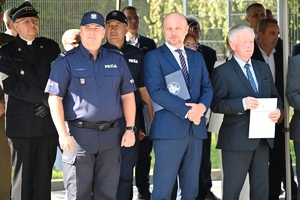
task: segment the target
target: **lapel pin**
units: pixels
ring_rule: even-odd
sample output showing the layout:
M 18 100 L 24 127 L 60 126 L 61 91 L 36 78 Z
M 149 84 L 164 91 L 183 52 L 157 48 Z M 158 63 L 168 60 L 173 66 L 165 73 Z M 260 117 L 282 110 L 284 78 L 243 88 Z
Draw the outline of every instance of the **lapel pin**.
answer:
M 80 78 L 80 84 L 84 85 L 85 83 L 85 78 Z
M 25 73 L 23 69 L 21 69 L 20 72 L 21 75 L 25 75 L 23 74 Z

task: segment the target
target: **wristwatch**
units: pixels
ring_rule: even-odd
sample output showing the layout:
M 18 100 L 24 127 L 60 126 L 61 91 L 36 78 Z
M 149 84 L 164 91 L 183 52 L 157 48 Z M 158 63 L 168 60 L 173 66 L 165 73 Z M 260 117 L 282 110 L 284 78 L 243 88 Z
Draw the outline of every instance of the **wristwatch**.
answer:
M 124 129 L 127 130 L 129 130 L 133 132 L 136 132 L 137 128 L 134 126 L 128 126 Z

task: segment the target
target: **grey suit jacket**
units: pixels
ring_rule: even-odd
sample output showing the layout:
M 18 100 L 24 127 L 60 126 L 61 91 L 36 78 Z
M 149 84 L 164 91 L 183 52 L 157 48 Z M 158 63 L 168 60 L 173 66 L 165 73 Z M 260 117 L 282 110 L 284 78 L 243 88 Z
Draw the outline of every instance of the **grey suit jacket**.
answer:
M 300 140 L 300 54 L 297 55 L 292 57 L 291 57 L 289 61 L 289 67 L 287 77 L 286 96 L 289 103 L 294 109 L 294 114 L 290 123 L 290 130 L 291 128 L 290 134 L 291 132 L 290 138 L 295 141 L 299 142 Z
M 236 60 L 234 58 L 213 70 L 212 83 L 214 90 L 214 95 L 211 107 L 212 112 L 223 113 L 224 117 L 223 122 L 220 129 L 218 142 L 217 144 L 217 148 L 224 150 L 242 151 L 247 150 L 254 150 L 257 146 L 260 140 L 261 139 L 248 139 L 250 113 L 249 109 L 245 111 L 242 103 L 242 99 L 249 96 L 255 97 L 255 93 L 248 80 Z M 258 84 L 259 98 L 278 98 L 277 108 L 282 109 L 282 101 L 275 87 L 269 67 L 266 63 L 251 59 L 252 64 Z M 273 139 L 267 139 L 268 143 L 272 149 L 274 145 Z

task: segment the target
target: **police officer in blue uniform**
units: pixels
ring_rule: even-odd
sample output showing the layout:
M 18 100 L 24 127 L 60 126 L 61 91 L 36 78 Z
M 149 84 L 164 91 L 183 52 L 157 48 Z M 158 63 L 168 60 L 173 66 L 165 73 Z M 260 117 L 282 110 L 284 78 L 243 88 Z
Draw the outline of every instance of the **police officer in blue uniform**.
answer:
M 100 48 L 101 43 L 105 33 L 104 17 L 99 13 L 92 11 L 84 14 L 82 18 L 80 28 L 81 44 L 76 48 L 67 52 L 63 53 L 55 60 L 45 92 L 49 93 L 49 103 L 52 117 L 59 134 L 59 139 L 60 145 L 64 152 L 62 158 L 63 162 L 64 184 L 67 191 L 69 200 L 76 199 L 116 199 L 117 189 L 120 173 L 120 161 L 121 163 L 120 150 L 120 146 L 130 147 L 134 145 L 135 141 L 135 107 L 134 92 L 136 88 L 130 72 L 124 58 L 119 54 L 104 48 Z M 117 120 L 125 115 L 126 125 L 125 129 L 121 130 Z M 69 131 L 67 131 L 64 120 L 68 121 Z
M 121 171 L 117 195 L 117 200 L 128 200 L 133 198 L 133 169 L 136 164 L 138 155 L 138 148 L 139 134 L 141 122 L 141 118 L 140 111 L 141 107 L 142 99 L 151 107 L 151 101 L 146 89 L 144 81 L 144 69 L 143 62 L 144 56 L 143 52 L 139 49 L 127 43 L 125 37 L 126 32 L 127 34 L 128 28 L 127 19 L 124 13 L 116 10 L 109 13 L 106 18 L 106 34 L 107 42 L 102 46 L 117 52 L 123 56 L 129 68 L 138 90 L 135 91 L 135 95 L 136 109 L 137 109 L 135 125 L 137 128 L 136 137 L 136 141 L 135 145 L 129 148 L 127 147 L 121 147 Z M 121 117 L 120 126 L 125 126 Z
M 34 195 L 34 199 L 51 200 L 51 185 L 52 169 L 55 159 L 58 142 L 58 135 L 50 115 L 46 96 L 44 91 L 51 69 L 51 64 L 56 58 L 60 52 L 58 44 L 52 40 L 40 37 L 37 37 L 39 20 L 38 13 L 27 0 L 11 13 L 15 28 L 18 34 L 14 41 L 9 42 L 0 49 L 0 71 L 9 76 L 3 80 L 4 91 L 8 96 L 6 118 L 6 134 L 11 143 L 12 159 L 12 163 L 14 170 L 14 177 L 12 183 L 12 200 L 25 200 L 29 199 L 29 194 L 30 176 L 33 175 Z

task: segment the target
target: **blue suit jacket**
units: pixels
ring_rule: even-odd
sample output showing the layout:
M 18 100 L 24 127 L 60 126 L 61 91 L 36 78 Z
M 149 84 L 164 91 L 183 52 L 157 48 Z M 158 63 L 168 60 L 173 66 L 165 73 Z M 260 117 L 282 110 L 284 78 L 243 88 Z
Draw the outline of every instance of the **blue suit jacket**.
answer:
M 191 122 L 187 119 L 185 117 L 190 107 L 185 106 L 186 101 L 166 91 L 165 76 L 181 69 L 175 58 L 169 49 L 164 43 L 164 45 L 154 50 L 147 53 L 145 57 L 145 81 L 146 87 L 152 100 L 165 108 L 155 113 L 155 114 L 151 129 L 151 138 L 179 139 L 185 137 L 189 130 Z M 194 51 L 185 48 L 187 55 L 190 82 L 189 87 L 191 98 L 188 102 L 199 103 L 203 103 L 208 110 L 212 99 L 213 91 L 203 57 L 199 52 Z M 192 125 L 194 135 L 198 138 L 202 139 L 207 138 L 205 118 L 201 117 L 201 122 L 198 126 Z
M 250 110 L 245 111 L 242 103 L 242 99 L 248 96 L 255 97 L 255 93 L 250 84 L 250 83 L 237 62 L 234 58 L 233 58 L 213 70 L 212 79 L 212 84 L 215 91 L 211 107 L 211 110 L 216 113 L 224 113 L 224 118 L 219 133 L 217 148 L 224 150 L 240 151 L 249 150 L 254 150 L 257 146 L 260 140 L 261 139 L 248 139 L 249 128 Z M 259 98 L 278 98 L 277 107 L 282 110 L 282 101 L 273 82 L 272 75 L 269 66 L 265 63 L 251 59 L 252 64 L 258 84 L 259 92 Z M 267 139 L 268 143 L 272 149 L 274 144 L 274 139 Z

